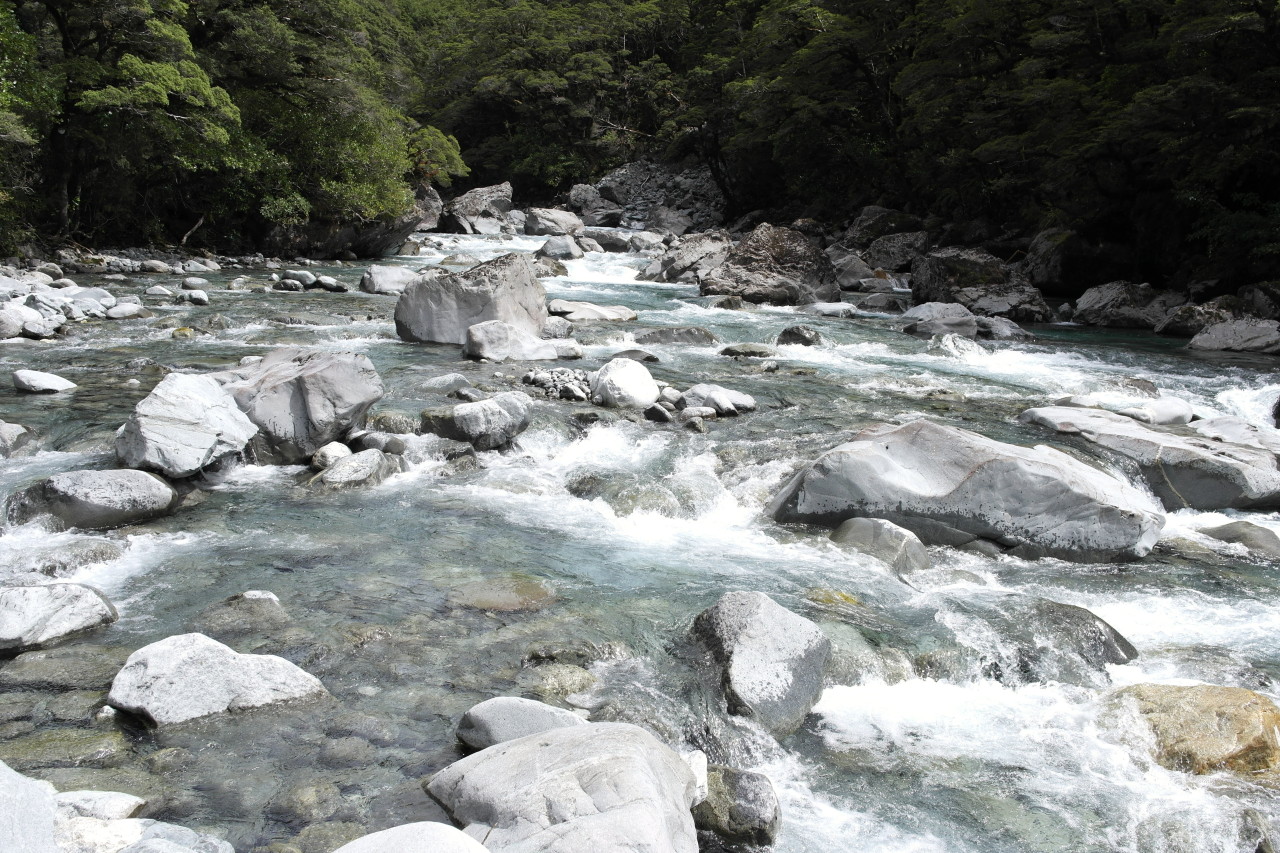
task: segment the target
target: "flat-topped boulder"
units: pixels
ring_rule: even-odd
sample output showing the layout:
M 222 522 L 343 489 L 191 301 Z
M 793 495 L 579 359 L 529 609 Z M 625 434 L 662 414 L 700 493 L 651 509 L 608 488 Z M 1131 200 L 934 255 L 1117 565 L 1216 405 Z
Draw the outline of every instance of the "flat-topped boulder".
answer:
M 1053 556 L 1087 563 L 1138 559 L 1151 551 L 1163 527 L 1164 517 L 1149 508 L 1149 499 L 1128 483 L 1061 452 L 1042 446 L 1030 448 L 999 442 L 971 432 L 921 419 L 904 425 L 878 425 L 862 431 L 852 441 L 833 448 L 797 473 L 778 493 L 765 511 L 778 521 L 814 523 L 834 527 L 849 517 L 883 518 L 915 532 L 918 521 L 941 524 L 1000 544 L 1026 556 Z
M 0 651 L 13 652 L 39 648 L 72 635 L 116 621 L 119 617 L 115 608 L 98 589 L 85 585 L 70 583 L 55 583 L 35 586 L 0 587 Z
M 398 336 L 405 341 L 463 344 L 466 340 L 467 329 L 478 323 L 498 320 L 538 336 L 548 316 L 545 292 L 526 254 L 509 253 L 460 273 L 420 277 L 406 287 L 395 308 L 395 322 Z
M 201 633 L 172 636 L 141 648 L 131 654 L 113 680 L 107 702 L 118 709 L 137 714 L 158 725 L 167 725 L 214 714 L 233 712 L 291 700 L 327 695 L 327 691 L 319 680 L 283 658 L 272 655 L 241 654 Z
M 621 853 L 697 853 L 698 843 L 690 810 L 696 799 L 696 779 L 681 757 L 640 727 L 623 723 L 597 723 L 551 730 L 498 744 L 455 762 L 435 775 L 426 786 L 427 792 L 447 810 L 453 820 L 488 849 L 554 853 L 589 853 L 606 850 Z
M 531 208 L 526 213 L 524 229 L 526 234 L 536 236 L 554 236 L 575 235 L 581 233 L 584 228 L 584 223 L 577 215 L 569 211 L 541 208 Z
M 1280 354 L 1280 322 L 1274 320 L 1243 318 L 1213 324 L 1205 327 L 1192 338 L 1188 345 L 1193 350 L 1248 352 L 1268 354 Z
M 792 229 L 776 227 L 766 223 L 756 227 L 748 237 L 728 252 L 723 263 L 701 279 L 700 288 L 701 295 L 737 295 L 747 302 L 796 305 L 840 300 L 840 291 L 834 269 L 828 257 L 803 234 Z
M 487 360 L 492 362 L 542 360 L 553 360 L 558 358 L 559 350 L 553 342 L 541 338 L 524 329 L 499 321 L 493 320 L 476 324 L 468 328 L 462 352 L 463 357 L 478 360 Z
M 769 596 L 758 592 L 730 592 L 695 618 L 690 638 L 707 650 L 720 675 L 719 679 L 730 713 L 750 718 L 780 738 L 796 730 L 822 693 L 832 649 L 830 641 L 816 624 L 778 605 Z
M 136 405 L 134 412 L 117 433 L 115 447 L 117 456 L 123 465 L 157 472 L 169 478 L 187 477 L 241 452 L 258 431 L 258 427 L 241 411 L 232 395 L 211 376 L 171 373 L 156 386 L 149 395 Z
M 151 473 L 130 469 L 98 471 L 83 470 L 59 473 L 33 485 L 12 498 L 10 504 L 11 515 L 23 520 L 44 514 L 52 516 L 63 528 L 108 529 L 141 522 L 167 514 L 179 504 L 179 495 L 166 481 Z
M 930 338 L 936 335 L 956 334 L 971 339 L 976 338 L 978 333 L 977 317 L 966 307 L 957 303 L 927 302 L 911 308 L 903 314 L 902 318 L 908 322 L 902 331 L 916 336 Z
M 260 432 L 251 443 L 259 461 L 273 461 L 285 464 L 305 464 L 318 449 L 362 426 L 369 408 L 384 396 L 383 384 L 371 361 L 364 354 L 284 348 L 270 352 L 259 362 L 214 375 Z
M 550 314 L 563 317 L 572 322 L 587 321 L 628 321 L 635 320 L 637 316 L 635 311 L 624 306 L 602 306 L 587 302 L 556 299 L 549 302 L 548 309 Z
M 334 853 L 487 853 L 486 848 L 465 833 L 447 824 L 435 822 L 422 821 L 398 826 L 365 835 L 338 848 Z
M 1275 453 L 1265 448 L 1206 438 L 1188 428 L 1147 426 L 1125 415 L 1097 409 L 1051 406 L 1028 409 L 1018 417 L 1022 422 L 1043 426 L 1064 434 L 1078 435 L 1091 443 L 1135 462 L 1148 485 L 1168 510 L 1191 508 L 1205 510 L 1232 508 L 1280 508 L 1280 474 Z

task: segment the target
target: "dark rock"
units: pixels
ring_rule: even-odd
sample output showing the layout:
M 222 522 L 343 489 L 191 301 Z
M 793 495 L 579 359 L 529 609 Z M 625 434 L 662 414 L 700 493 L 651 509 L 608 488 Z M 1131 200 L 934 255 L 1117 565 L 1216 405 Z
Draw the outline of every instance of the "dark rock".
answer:
M 720 355 L 730 357 L 761 358 L 771 358 L 776 356 L 777 352 L 772 348 L 763 344 L 747 343 L 729 345 L 720 351 Z
M 1007 266 L 997 258 L 981 250 L 950 247 L 932 251 L 912 263 L 911 293 L 917 303 L 937 302 L 962 304 L 975 314 L 986 316 L 1000 316 L 1023 322 L 1047 322 L 1052 314 L 1041 293 L 1027 282 L 1013 278 Z
M 863 255 L 866 264 L 874 268 L 880 268 L 890 272 L 907 270 L 916 258 L 921 256 L 930 246 L 930 237 L 927 231 L 910 232 L 885 235 L 872 242 Z
M 1193 349 L 1220 351 L 1252 352 L 1268 354 L 1280 354 L 1280 322 L 1272 320 L 1240 319 L 1208 326 L 1192 338 L 1188 346 Z
M 1230 312 L 1212 305 L 1200 305 L 1186 304 L 1173 309 L 1153 329 L 1158 334 L 1176 337 L 1192 338 L 1209 326 L 1230 322 L 1234 318 Z
M 657 363 L 661 360 L 655 355 L 646 351 L 638 349 L 628 349 L 614 354 L 609 358 L 626 358 L 646 363 Z
M 787 327 L 778 336 L 776 342 L 777 346 L 790 345 L 796 345 L 813 346 L 820 345 L 823 341 L 821 334 L 810 326 L 802 325 Z
M 636 343 L 642 345 L 665 344 L 677 344 L 710 345 L 720 341 L 712 332 L 700 327 L 686 326 L 684 327 L 666 327 L 636 331 L 633 336 Z
M 673 243 L 664 254 L 647 267 L 638 277 L 642 280 L 671 282 L 688 279 L 699 281 L 723 263 L 734 244 L 733 238 L 726 231 L 713 231 L 704 233 L 688 235 Z
M 763 847 L 771 845 L 775 840 L 780 819 L 780 805 L 771 781 L 761 773 L 714 765 L 708 768 L 708 797 L 693 809 L 694 822 L 698 829 L 711 832 L 729 844 Z
M 856 249 L 866 249 L 878 238 L 892 234 L 918 231 L 922 226 L 922 221 L 916 216 L 899 211 L 876 206 L 867 206 L 862 209 L 858 217 L 846 233 L 842 241 Z
M 898 314 L 904 313 L 908 309 L 909 297 L 892 293 L 872 293 L 857 303 L 857 308 L 863 311 L 875 313 Z
M 429 210 L 416 201 L 410 209 L 396 217 L 385 217 L 359 222 L 335 222 L 313 221 L 303 225 L 282 225 L 274 227 L 268 234 L 261 250 L 267 254 L 282 257 L 303 257 L 337 258 L 349 253 L 357 257 L 371 258 L 393 256 L 425 217 L 429 216 Z
M 1280 320 L 1280 282 L 1263 282 L 1256 284 L 1246 285 L 1237 292 L 1241 313 L 1268 320 Z
M 838 300 L 840 292 L 830 260 L 801 233 L 790 229 L 775 227 L 766 223 L 759 226 L 745 240 L 730 251 L 722 264 L 701 280 L 700 288 L 702 295 L 738 295 L 748 302 L 798 305 Z
M 1160 292 L 1147 283 L 1138 284 L 1126 281 L 1116 281 L 1090 288 L 1077 299 L 1072 317 L 1073 322 L 1107 327 L 1152 329 L 1163 321 L 1170 311 L 1186 301 L 1185 296 L 1168 292 Z
M 1221 541 L 1244 545 L 1252 552 L 1271 558 L 1280 558 L 1280 537 L 1270 529 L 1245 521 L 1236 521 L 1211 528 L 1201 529 L 1201 533 Z

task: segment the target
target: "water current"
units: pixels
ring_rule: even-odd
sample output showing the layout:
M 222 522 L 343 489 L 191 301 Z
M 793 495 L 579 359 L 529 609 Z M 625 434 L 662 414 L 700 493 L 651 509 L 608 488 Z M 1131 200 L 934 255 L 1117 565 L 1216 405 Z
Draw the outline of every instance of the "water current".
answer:
M 618 417 L 573 418 L 584 406 L 541 400 L 516 452 L 481 454 L 479 466 L 446 462 L 431 436 L 410 441 L 411 470 L 370 489 L 332 493 L 310 488 L 304 468 L 248 466 L 231 471 L 205 498 L 167 519 L 106 534 L 52 533 L 35 523 L 8 527 L 0 538 L 0 573 L 46 567 L 64 552 L 103 549 L 63 578 L 99 586 L 120 608 L 120 621 L 69 645 L 72 656 L 109 674 L 132 649 L 175 633 L 204 629 L 240 650 L 280 654 L 323 679 L 334 701 L 223 717 L 152 731 L 94 720 L 104 687 L 9 679 L 2 702 L 37 705 L 38 713 L 0 724 L 0 759 L 61 786 L 131 790 L 149 797 L 149 815 L 224 835 L 242 852 L 291 838 L 307 853 L 325 853 L 352 835 L 441 814 L 420 791 L 420 781 L 460 756 L 452 729 L 468 706 L 495 695 L 527 695 L 646 725 L 675 746 L 770 775 L 783 802 L 778 852 L 1255 851 L 1258 827 L 1280 820 L 1277 792 L 1227 775 L 1189 776 L 1153 763 L 1138 732 L 1108 720 L 1110 690 L 1138 682 L 1240 685 L 1274 696 L 1280 671 L 1280 575 L 1276 567 L 1197 531 L 1239 516 L 1280 531 L 1280 514 L 1173 512 L 1155 553 L 1136 564 L 1086 565 L 931 548 L 935 569 L 902 581 L 880 562 L 831 543 L 824 530 L 778 526 L 761 509 L 794 469 L 871 423 L 928 418 L 1028 446 L 1057 439 L 1014 419 L 1021 410 L 1070 394 L 1131 395 L 1134 378 L 1191 401 L 1198 414 L 1232 414 L 1266 426 L 1280 387 L 1273 361 L 1191 354 L 1179 341 L 1060 325 L 1036 328 L 1036 341 L 943 345 L 906 336 L 890 316 L 818 317 L 787 308 L 711 309 L 693 286 L 636 281 L 645 256 L 593 253 L 544 283 L 550 296 L 632 307 L 638 321 L 580 325 L 586 358 L 566 365 L 593 370 L 630 343 L 633 328 L 697 324 L 728 342 L 772 343 L 781 329 L 802 322 L 822 332 L 822 345 L 778 347 L 777 370 L 718 355 L 723 345 L 652 345 L 654 377 L 682 388 L 709 381 L 756 396 L 759 412 L 710 422 L 707 434 Z M 356 292 L 361 267 L 321 268 L 353 288 L 345 294 L 221 290 L 238 273 L 262 283 L 261 270 L 211 273 L 211 306 L 149 304 L 155 318 L 85 325 L 53 343 L 0 346 L 0 364 L 53 371 L 79 384 L 77 391 L 40 398 L 0 392 L 0 417 L 38 430 L 41 449 L 0 465 L 0 491 L 8 494 L 57 471 L 112 466 L 112 433 L 167 369 L 206 372 L 285 344 L 365 353 L 388 388 L 374 412 L 410 415 L 443 402 L 423 381 L 457 371 L 485 390 L 517 388 L 524 366 L 465 363 L 456 347 L 401 343 L 390 320 L 396 298 Z M 716 709 L 682 653 L 681 640 L 698 611 L 732 589 L 759 590 L 822 625 L 842 651 L 830 685 L 803 729 L 780 743 Z M 1139 648 L 1137 660 L 1084 675 L 1055 656 L 1052 639 L 1020 637 L 992 615 L 1028 595 L 1089 608 Z M 539 247 L 541 239 L 434 236 L 427 255 L 388 261 L 419 268 L 458 252 L 484 259 Z M 252 588 L 277 594 L 287 620 L 229 620 L 219 602 Z M 341 797 L 314 815 L 297 815 L 277 806 L 284 791 L 309 782 L 333 783 Z M 1012 660 L 1029 641 L 1049 663 L 1027 678 L 997 677 L 991 661 Z M 105 737 L 102 753 L 61 760 L 50 742 Z M 76 280 L 139 296 L 153 280 Z M 208 332 L 175 339 L 179 326 Z

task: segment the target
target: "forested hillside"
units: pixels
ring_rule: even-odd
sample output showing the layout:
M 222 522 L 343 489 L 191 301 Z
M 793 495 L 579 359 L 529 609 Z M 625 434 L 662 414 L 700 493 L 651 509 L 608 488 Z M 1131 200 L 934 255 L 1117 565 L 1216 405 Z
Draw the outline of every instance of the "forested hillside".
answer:
M 33 235 L 94 242 L 176 242 L 190 231 L 190 245 L 250 244 L 272 224 L 371 218 L 402 213 L 422 183 L 513 181 L 520 199 L 545 199 L 641 154 L 709 164 L 736 213 L 762 208 L 838 221 L 868 202 L 886 204 L 951 223 L 957 238 L 1073 227 L 1096 246 L 1118 275 L 1161 279 L 1220 278 L 1237 283 L 1280 277 L 1280 8 L 1274 0 L 771 0 L 189 0 L 9 0 L 0 7 L 0 148 L 3 158 L 0 240 L 11 245 Z

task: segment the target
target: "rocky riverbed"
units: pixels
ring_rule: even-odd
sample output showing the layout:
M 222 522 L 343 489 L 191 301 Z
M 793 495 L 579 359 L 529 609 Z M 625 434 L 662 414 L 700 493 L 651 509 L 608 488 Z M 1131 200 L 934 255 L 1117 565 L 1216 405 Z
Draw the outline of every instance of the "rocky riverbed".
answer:
M 565 211 L 508 212 L 477 201 L 466 234 L 417 234 L 409 254 L 369 267 L 226 258 L 200 268 L 126 256 L 4 280 L 17 329 L 0 347 L 15 388 L 0 396 L 7 522 L 0 540 L 0 762 L 0 793 L 30 819 L 0 826 L 0 839 L 33 851 L 355 853 L 405 849 L 720 850 L 772 844 L 778 851 L 1264 851 L 1280 813 L 1276 697 L 1280 481 L 1273 411 L 1280 389 L 1270 356 L 1189 350 L 1182 339 L 1065 324 L 1020 281 L 942 297 L 893 267 L 928 248 L 905 241 L 856 250 L 868 283 L 845 289 L 856 264 L 786 228 L 675 238 L 609 226 L 580 231 Z

